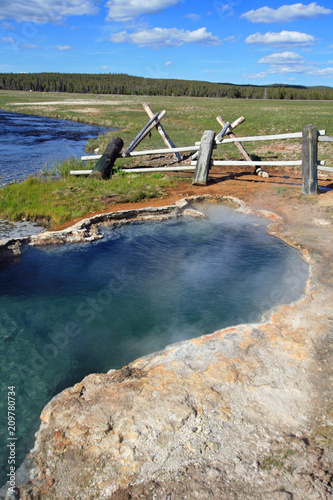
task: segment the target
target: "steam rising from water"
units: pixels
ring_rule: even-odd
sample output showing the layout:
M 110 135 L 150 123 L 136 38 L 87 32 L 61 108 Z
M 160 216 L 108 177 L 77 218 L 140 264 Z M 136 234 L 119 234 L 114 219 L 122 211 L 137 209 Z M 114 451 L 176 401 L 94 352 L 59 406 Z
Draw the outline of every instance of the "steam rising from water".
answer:
M 266 221 L 240 214 L 221 205 L 207 204 L 198 208 L 207 214 L 207 218 L 125 226 L 115 230 L 106 227 L 107 238 L 94 243 L 28 249 L 21 262 L 0 271 L 0 344 L 2 355 L 3 383 L 0 404 L 5 405 L 7 385 L 16 385 L 19 458 L 23 458 L 33 442 L 33 433 L 39 425 L 38 417 L 44 405 L 56 393 L 80 380 L 89 372 L 104 372 L 112 368 L 118 368 L 140 356 L 160 349 L 168 344 L 212 332 L 223 327 L 251 321 L 259 321 L 263 313 L 275 305 L 297 300 L 304 289 L 308 274 L 307 267 L 296 250 L 266 233 Z M 0 429 L 6 429 L 5 422 L 0 421 Z M 7 458 L 2 456 L 3 465 Z

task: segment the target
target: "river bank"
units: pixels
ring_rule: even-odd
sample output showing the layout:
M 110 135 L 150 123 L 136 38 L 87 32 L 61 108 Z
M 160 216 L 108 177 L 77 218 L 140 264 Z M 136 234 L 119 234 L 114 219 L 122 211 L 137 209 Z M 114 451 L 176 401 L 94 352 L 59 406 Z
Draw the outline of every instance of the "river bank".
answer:
M 164 351 L 144 357 L 119 370 L 104 374 L 93 374 L 53 399 L 43 411 L 35 447 L 26 463 L 27 470 L 19 487 L 21 498 L 100 498 L 125 499 L 153 495 L 163 498 L 183 498 L 288 499 L 329 499 L 332 494 L 332 358 L 332 326 L 331 305 L 333 300 L 332 233 L 332 191 L 309 197 L 301 195 L 296 176 L 279 169 L 280 177 L 271 175 L 269 182 L 251 176 L 212 182 L 206 187 L 178 186 L 169 198 L 199 194 L 233 196 L 242 200 L 244 209 L 272 217 L 271 232 L 300 249 L 310 263 L 311 275 L 304 296 L 298 302 L 278 309 L 261 323 L 235 326 L 201 338 L 168 347 Z M 149 204 L 166 205 L 166 200 L 150 200 Z M 127 205 L 115 209 L 131 208 Z

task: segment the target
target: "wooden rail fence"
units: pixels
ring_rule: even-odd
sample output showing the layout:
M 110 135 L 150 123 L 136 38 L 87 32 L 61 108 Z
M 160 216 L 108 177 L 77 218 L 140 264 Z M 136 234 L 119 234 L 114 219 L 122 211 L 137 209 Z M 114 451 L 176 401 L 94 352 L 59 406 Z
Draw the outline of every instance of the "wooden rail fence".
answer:
M 208 173 L 211 166 L 254 166 L 260 172 L 262 166 L 302 166 L 302 192 L 306 194 L 315 194 L 317 190 L 317 170 L 333 172 L 333 168 L 324 166 L 324 162 L 318 160 L 318 142 L 333 142 L 333 136 L 326 136 L 326 130 L 319 130 L 312 124 L 305 126 L 301 132 L 256 136 L 236 137 L 231 130 L 245 119 L 241 117 L 231 125 L 223 121 L 219 115 L 218 120 L 223 127 L 222 132 L 216 135 L 213 131 L 205 131 L 200 142 L 196 142 L 193 146 L 175 147 L 167 136 L 165 141 L 168 147 L 153 150 L 133 151 L 131 147 L 117 157 L 135 157 L 140 156 L 173 153 L 179 162 L 179 153 L 190 152 L 195 153 L 196 161 L 191 161 L 191 165 L 166 167 L 132 168 L 122 169 L 123 172 L 136 173 L 179 171 L 195 171 L 193 184 L 206 185 Z M 242 146 L 242 142 L 251 142 L 290 139 L 302 138 L 302 159 L 289 161 L 262 161 L 252 160 Z M 211 160 L 212 150 L 228 143 L 235 143 L 246 159 L 242 160 Z M 146 136 L 146 130 L 153 126 L 160 125 L 159 130 L 162 136 L 165 132 L 160 124 L 161 115 L 155 114 L 150 110 L 146 109 L 151 119 L 143 130 Z M 95 161 L 100 159 L 103 155 L 85 155 L 80 158 L 84 161 L 91 160 Z M 75 170 L 70 172 L 73 175 L 90 175 L 93 170 Z M 138 136 L 141 142 L 140 133 Z

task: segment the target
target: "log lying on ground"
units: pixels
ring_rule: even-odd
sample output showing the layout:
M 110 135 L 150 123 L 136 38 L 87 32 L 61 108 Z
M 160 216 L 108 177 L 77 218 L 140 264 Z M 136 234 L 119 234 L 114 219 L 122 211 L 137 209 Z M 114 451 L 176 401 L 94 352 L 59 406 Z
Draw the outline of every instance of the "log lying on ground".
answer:
M 102 156 L 97 162 L 94 167 L 90 175 L 91 176 L 105 179 L 109 179 L 112 174 L 112 168 L 124 144 L 122 139 L 118 137 L 113 137 L 108 144 Z

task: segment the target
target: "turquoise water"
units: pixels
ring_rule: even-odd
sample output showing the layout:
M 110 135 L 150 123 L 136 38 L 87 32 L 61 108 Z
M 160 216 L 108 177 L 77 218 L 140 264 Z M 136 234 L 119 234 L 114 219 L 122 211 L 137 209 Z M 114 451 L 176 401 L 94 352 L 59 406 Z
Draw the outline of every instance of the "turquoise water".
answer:
M 0 311 L 1 387 L 0 410 L 1 443 L 7 443 L 7 386 L 15 386 L 17 430 L 17 466 L 33 445 L 34 433 L 39 428 L 39 416 L 43 407 L 56 393 L 77 382 L 90 372 L 105 372 L 112 368 L 119 368 L 140 356 L 162 348 L 168 344 L 215 331 L 220 328 L 245 322 L 260 320 L 262 313 L 276 304 L 287 303 L 299 298 L 304 288 L 308 274 L 307 267 L 296 250 L 267 234 L 265 221 L 240 214 L 224 206 L 205 204 L 198 207 L 209 215 L 206 219 L 185 218 L 178 220 L 130 225 L 118 229 L 102 228 L 107 237 L 94 243 L 72 244 L 57 246 L 29 248 L 20 261 L 0 270 Z M 3 483 L 7 466 L 7 449 L 2 445 L 0 457 Z

